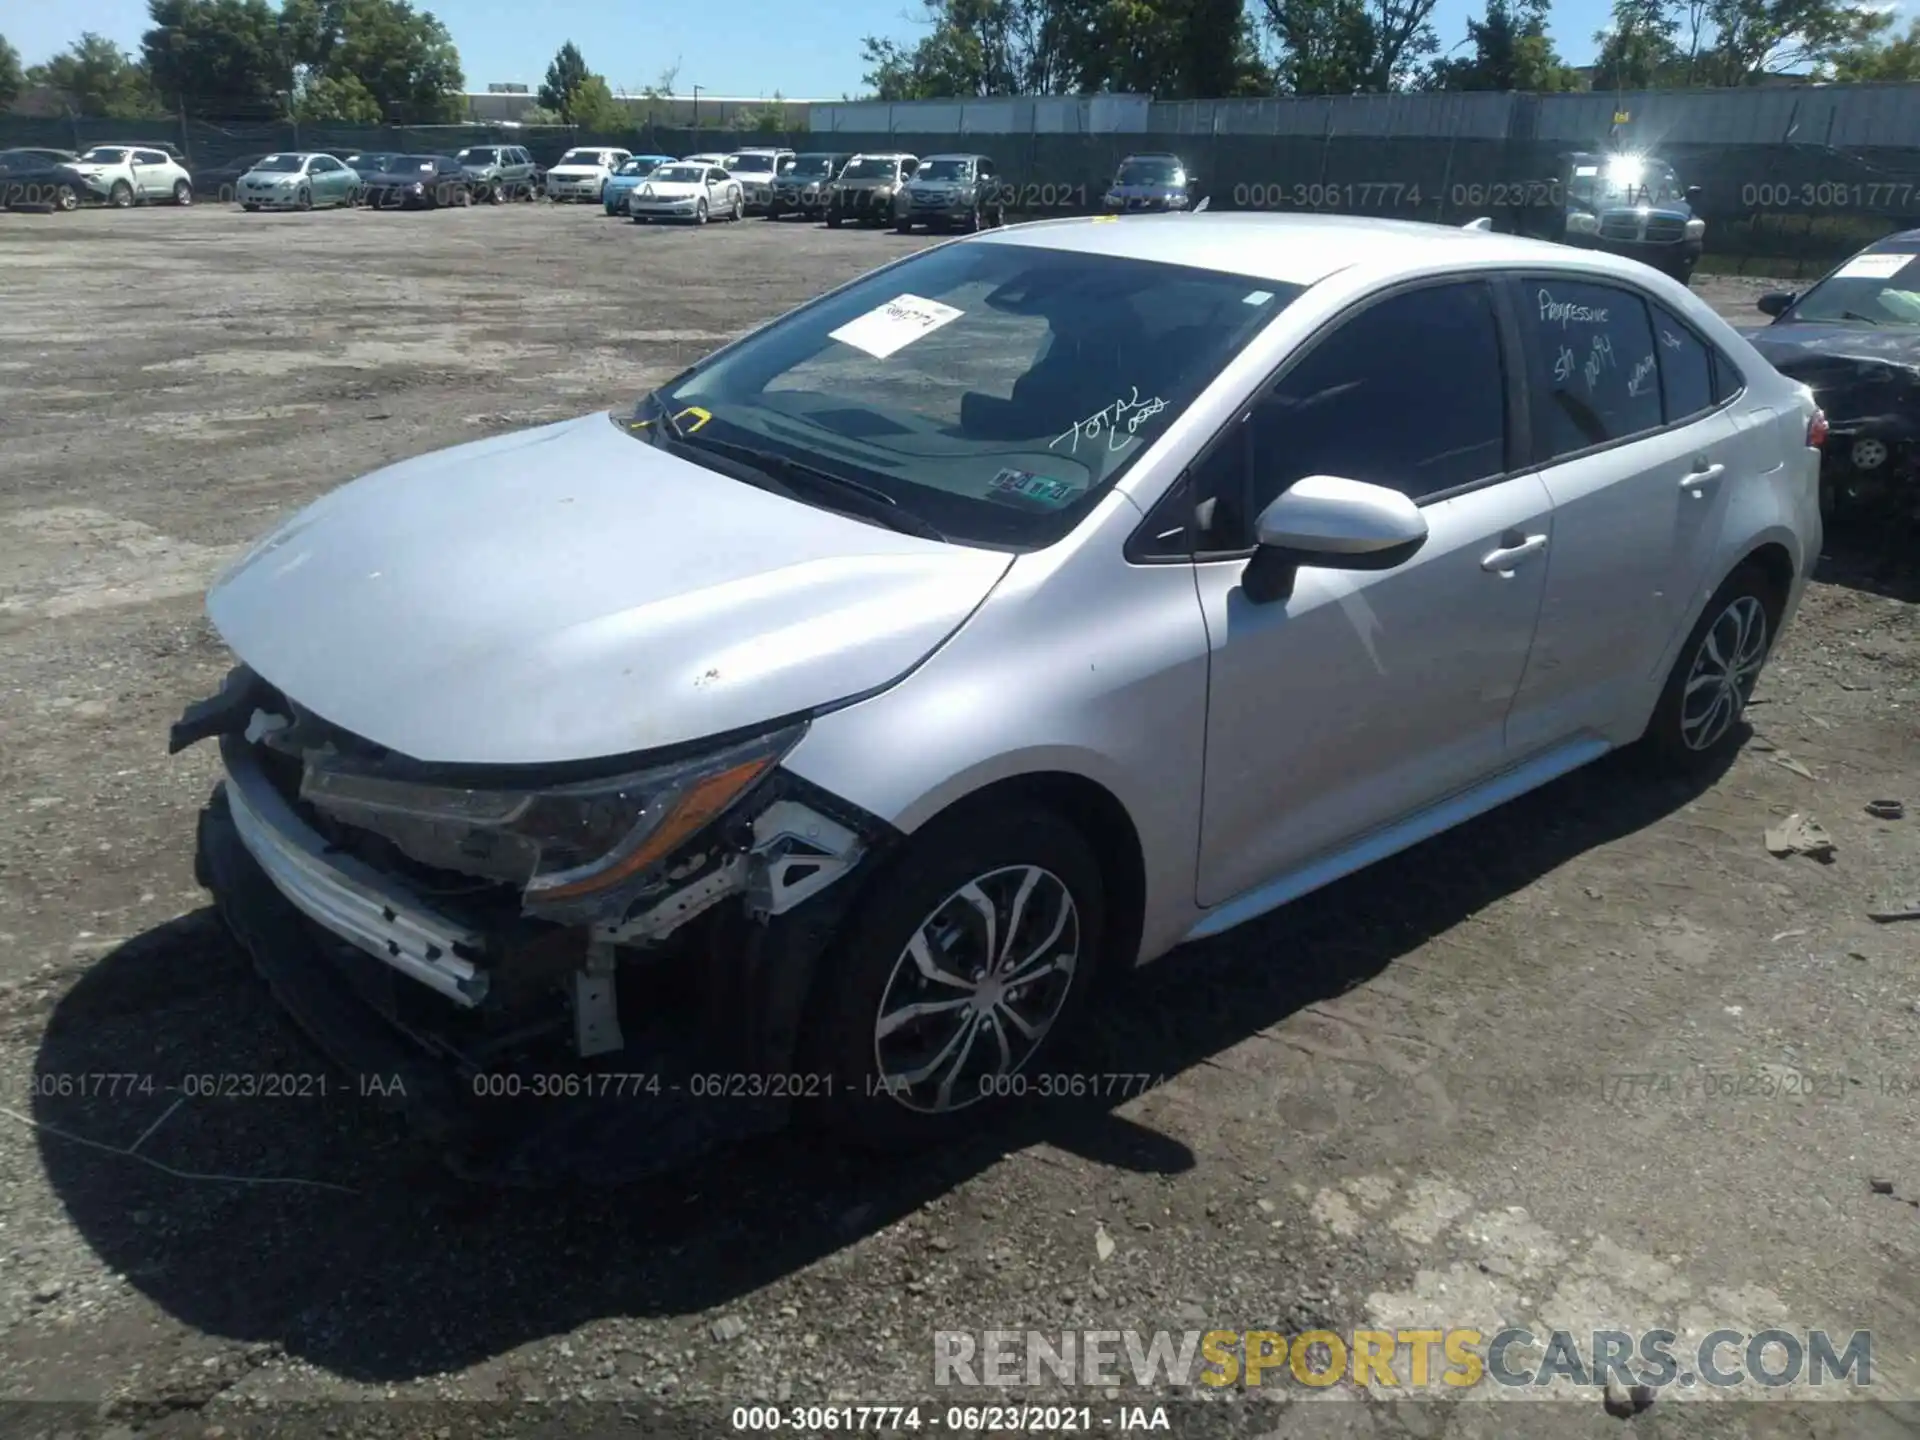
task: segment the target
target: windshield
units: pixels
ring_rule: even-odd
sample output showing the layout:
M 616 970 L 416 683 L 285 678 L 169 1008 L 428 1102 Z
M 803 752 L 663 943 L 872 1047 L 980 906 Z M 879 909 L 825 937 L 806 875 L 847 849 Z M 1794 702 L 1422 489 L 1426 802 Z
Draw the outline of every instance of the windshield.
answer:
M 832 175 L 833 163 L 831 156 L 801 156 L 796 158 L 784 173 L 795 178 L 814 178 Z
M 301 171 L 304 165 L 304 157 L 297 155 L 276 155 L 267 156 L 255 164 L 254 170 L 264 172 L 293 173 Z
M 486 165 L 500 162 L 498 150 L 494 148 L 470 148 L 460 150 L 455 157 L 464 164 L 475 165 Z
M 1892 251 L 1857 254 L 1795 303 L 1787 314 L 1794 320 L 1828 322 L 1870 322 L 1877 325 L 1920 326 L 1920 251 Z
M 868 158 L 856 160 L 849 165 L 839 178 L 846 180 L 866 180 L 894 178 L 897 173 L 897 162 L 893 160 Z
M 635 176 L 649 174 L 660 163 L 651 159 L 629 159 L 618 168 L 616 174 L 624 176 Z
M 1128 159 L 1121 164 L 1114 183 L 1121 185 L 1179 185 L 1185 182 L 1180 164 L 1171 160 L 1151 159 Z
M 392 169 L 395 157 L 390 154 L 377 153 L 352 157 L 347 163 L 357 170 L 372 172 Z
M 1661 162 L 1642 157 L 1616 157 L 1605 161 L 1577 162 L 1568 189 L 1570 197 L 1583 205 L 1628 207 L 1670 205 L 1685 202 L 1685 189 L 1672 168 Z
M 722 167 L 732 172 L 761 173 L 770 173 L 774 167 L 773 157 L 766 154 L 743 153 L 729 156 L 722 161 Z
M 579 166 L 596 166 L 600 164 L 602 152 L 588 149 L 577 149 L 566 152 L 557 164 Z
M 1229 359 L 1301 291 L 1298 286 L 1135 259 L 1013 244 L 947 246 L 930 250 L 790 314 L 696 367 L 642 403 L 637 421 L 700 407 L 712 416 L 685 437 L 691 449 L 713 440 L 782 457 L 884 492 L 905 513 L 958 541 L 1025 548 L 1057 540 L 1216 376 Z
M 972 174 L 972 162 L 964 159 L 936 159 L 928 162 L 916 172 L 916 180 L 946 181 L 951 182 L 969 180 Z
M 433 171 L 437 169 L 436 157 L 415 155 L 402 157 L 395 168 L 403 170 L 417 169 L 427 171 Z
M 128 154 L 125 149 L 110 147 L 95 147 L 85 152 L 80 158 L 83 162 L 106 164 L 115 164 L 123 162 Z
M 698 183 L 705 179 L 705 168 L 701 166 L 679 164 L 663 166 L 653 172 L 651 178 L 665 182 L 682 183 Z

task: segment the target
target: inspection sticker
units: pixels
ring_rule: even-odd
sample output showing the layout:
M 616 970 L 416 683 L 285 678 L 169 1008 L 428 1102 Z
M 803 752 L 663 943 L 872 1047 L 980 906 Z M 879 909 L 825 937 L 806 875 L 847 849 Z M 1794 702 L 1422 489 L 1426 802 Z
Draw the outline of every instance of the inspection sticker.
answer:
M 861 350 L 877 358 L 886 358 L 919 338 L 961 317 L 964 311 L 938 302 L 909 294 L 903 294 L 830 332 L 830 337 Z
M 1895 252 L 1891 253 L 1874 253 L 1859 255 L 1850 260 L 1836 272 L 1836 278 L 1869 278 L 1884 279 L 1893 277 L 1918 257 L 1912 252 Z

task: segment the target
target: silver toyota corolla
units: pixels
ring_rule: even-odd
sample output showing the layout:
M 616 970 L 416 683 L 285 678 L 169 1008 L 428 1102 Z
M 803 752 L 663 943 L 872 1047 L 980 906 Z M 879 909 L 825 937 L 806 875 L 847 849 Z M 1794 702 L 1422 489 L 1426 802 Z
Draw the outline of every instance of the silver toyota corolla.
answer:
M 937 246 L 869 273 L 720 350 L 622 413 L 600 414 L 400 462 L 337 490 L 274 530 L 215 584 L 207 609 L 241 664 L 174 728 L 174 748 L 218 735 L 226 776 L 200 822 L 199 874 L 287 1007 L 345 1065 L 404 1076 L 408 1096 L 459 1136 L 486 1131 L 502 1096 L 645 1104 L 702 1136 L 783 1122 L 798 1107 L 867 1142 L 935 1136 L 1069 1060 L 1060 1043 L 1097 978 L 1254 917 L 1625 745 L 1675 767 L 1706 765 L 1739 743 L 1741 710 L 1818 554 L 1818 409 L 1681 285 L 1631 261 L 1473 230 L 1347 218 L 1204 215 L 1028 224 Z

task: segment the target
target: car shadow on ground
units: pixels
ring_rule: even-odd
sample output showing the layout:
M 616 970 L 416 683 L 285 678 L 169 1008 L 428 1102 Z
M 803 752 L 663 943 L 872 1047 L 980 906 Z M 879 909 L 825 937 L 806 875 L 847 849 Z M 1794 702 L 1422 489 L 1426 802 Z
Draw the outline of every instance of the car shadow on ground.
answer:
M 688 1315 L 730 1302 L 906 1216 L 1016 1150 L 1041 1142 L 1126 1170 L 1176 1174 L 1196 1163 L 1185 1144 L 1115 1113 L 1125 1096 L 1021 1106 L 979 1141 L 908 1161 L 851 1157 L 790 1134 L 739 1148 L 646 1183 L 530 1192 L 480 1189 L 455 1183 L 408 1139 L 399 1122 L 339 1085 L 272 1097 L 219 1094 L 225 1076 L 323 1074 L 323 1066 L 283 1020 L 208 909 L 131 939 L 99 961 L 53 1008 L 36 1066 L 45 1092 L 57 1076 L 152 1077 L 153 1084 L 90 1082 L 88 1094 L 39 1093 L 34 1108 L 43 1165 L 73 1223 L 106 1264 L 182 1323 L 224 1338 L 281 1343 L 289 1354 L 358 1380 L 391 1381 L 462 1367 L 607 1315 Z M 1114 985 L 1072 1064 L 1080 1069 L 1178 1075 L 1312 1004 L 1374 977 L 1421 943 L 1586 850 L 1636 832 L 1691 800 L 1707 785 L 1642 779 L 1630 754 L 1615 756 L 1232 933 L 1193 946 Z

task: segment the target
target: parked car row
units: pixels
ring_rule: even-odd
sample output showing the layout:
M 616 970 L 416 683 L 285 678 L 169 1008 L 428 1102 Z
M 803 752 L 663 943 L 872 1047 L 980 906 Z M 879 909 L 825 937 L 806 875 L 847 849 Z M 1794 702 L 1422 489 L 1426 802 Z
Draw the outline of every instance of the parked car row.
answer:
M 168 146 L 137 142 L 107 142 L 77 154 L 63 150 L 34 148 L 0 151 L 0 199 L 8 209 L 20 205 L 45 205 L 57 210 L 71 210 L 88 203 L 125 208 L 138 203 L 192 204 L 194 197 L 192 178 L 177 152 Z

